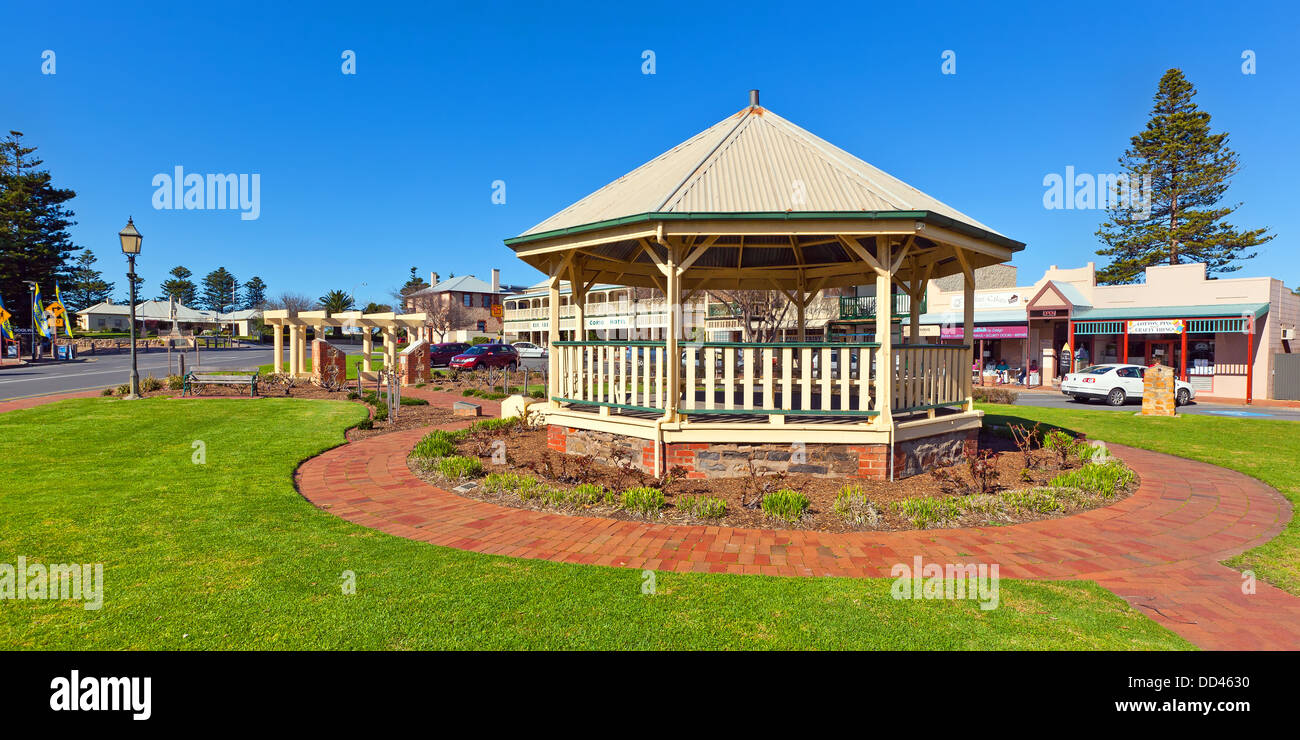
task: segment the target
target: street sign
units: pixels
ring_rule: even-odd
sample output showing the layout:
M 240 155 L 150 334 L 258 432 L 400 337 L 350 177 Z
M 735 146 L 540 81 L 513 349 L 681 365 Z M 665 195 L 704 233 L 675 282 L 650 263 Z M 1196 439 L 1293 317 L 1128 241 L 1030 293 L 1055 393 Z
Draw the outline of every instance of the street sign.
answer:
M 491 306 L 491 316 L 497 318 L 503 318 L 503 304 L 495 304 Z

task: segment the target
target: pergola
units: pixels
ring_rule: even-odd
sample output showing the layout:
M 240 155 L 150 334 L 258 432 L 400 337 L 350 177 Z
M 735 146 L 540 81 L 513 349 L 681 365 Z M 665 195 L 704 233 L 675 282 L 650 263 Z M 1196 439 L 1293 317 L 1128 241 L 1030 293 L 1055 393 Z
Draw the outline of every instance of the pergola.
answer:
M 633 435 L 662 442 L 885 442 L 980 425 L 971 401 L 974 269 L 1007 261 L 1023 246 L 759 106 L 755 90 L 749 106 L 505 243 L 523 260 L 550 276 L 548 424 Z M 560 283 L 568 280 L 580 328 L 586 291 L 597 282 L 659 289 L 672 307 L 707 289 L 780 290 L 796 307 L 800 341 L 778 344 L 684 341 L 679 307 L 662 342 L 559 341 Z M 876 305 L 874 342 L 807 342 L 803 309 L 824 288 L 875 285 Z M 928 280 L 954 274 L 965 276 L 964 345 L 919 345 L 919 313 Z M 911 344 L 895 344 L 891 336 L 891 302 L 895 286 L 910 298 Z
M 324 337 L 326 327 L 342 327 L 370 329 L 380 328 L 384 336 L 384 365 L 388 368 L 397 367 L 397 331 L 403 327 L 415 333 L 417 339 L 431 340 L 431 332 L 427 325 L 428 317 L 425 312 L 398 314 L 393 312 L 365 313 L 358 311 L 341 312 L 332 314 L 325 310 L 307 311 L 267 310 L 263 317 L 264 323 L 275 327 L 273 349 L 277 372 L 284 367 L 284 344 L 283 327 L 289 327 L 289 344 L 288 373 L 295 377 L 309 374 L 304 369 L 306 354 L 306 327 L 315 327 L 317 339 Z M 372 373 L 373 336 L 371 331 L 363 331 L 362 336 L 362 372 Z

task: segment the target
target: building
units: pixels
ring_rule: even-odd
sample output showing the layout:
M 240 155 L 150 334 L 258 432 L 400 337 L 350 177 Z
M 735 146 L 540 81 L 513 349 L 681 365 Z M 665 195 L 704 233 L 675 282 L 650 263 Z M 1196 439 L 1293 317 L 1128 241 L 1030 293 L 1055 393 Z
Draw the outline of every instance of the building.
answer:
M 1039 371 L 1029 384 L 1053 384 L 1069 369 L 1068 355 L 1078 363 L 1125 362 L 1169 365 L 1202 395 L 1235 399 L 1276 398 L 1277 382 L 1293 365 L 1278 365 L 1276 355 L 1294 353 L 1294 335 L 1300 316 L 1300 299 L 1278 279 L 1264 277 L 1233 277 L 1209 279 L 1202 263 L 1148 267 L 1141 284 L 1097 286 L 1094 262 L 1081 267 L 1064 269 L 1053 266 L 1033 284 L 1010 287 L 978 287 L 974 295 L 976 352 L 986 367 L 1002 360 L 1015 371 L 1024 366 Z M 927 286 L 928 313 L 921 315 L 922 333 L 952 344 L 964 341 L 961 319 L 964 300 L 960 289 L 948 290 L 937 280 Z
M 470 275 L 453 277 L 443 281 L 436 272 L 430 274 L 430 287 L 407 294 L 403 306 L 407 312 L 423 312 L 429 314 L 432 332 L 436 341 L 468 341 L 477 336 L 501 337 L 504 330 L 503 298 L 517 291 L 513 288 L 500 286 L 500 269 L 492 268 L 490 284 Z
M 253 336 L 262 318 L 261 309 L 246 309 L 225 313 L 200 309 L 193 309 L 177 303 L 174 315 L 170 301 L 149 300 L 136 304 L 137 328 L 144 332 L 170 331 L 174 324 L 179 331 L 186 333 L 198 333 L 206 331 L 224 331 L 236 336 Z M 75 312 L 77 326 L 82 332 L 129 331 L 130 307 L 126 304 L 118 304 L 106 301 Z
M 584 315 L 585 337 L 575 337 L 576 326 L 575 307 L 571 301 L 571 286 L 563 280 L 560 287 L 560 336 L 565 342 L 580 339 L 611 340 L 661 340 L 668 325 L 668 309 L 661 293 L 651 289 L 605 284 L 593 285 L 587 289 Z M 504 300 L 504 329 L 506 341 L 529 341 L 544 347 L 549 345 L 549 294 L 547 281 L 542 281 Z M 690 331 L 701 326 L 705 308 L 703 297 L 687 303 L 685 318 Z

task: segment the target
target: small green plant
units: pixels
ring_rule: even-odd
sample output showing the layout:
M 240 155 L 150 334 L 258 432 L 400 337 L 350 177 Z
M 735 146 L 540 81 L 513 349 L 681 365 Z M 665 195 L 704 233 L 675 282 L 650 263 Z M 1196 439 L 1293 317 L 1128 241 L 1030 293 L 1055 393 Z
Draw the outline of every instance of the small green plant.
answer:
M 676 508 L 700 519 L 717 519 L 726 516 L 726 503 L 724 499 L 700 495 L 684 495 L 676 498 L 675 503 Z
M 347 400 L 356 400 L 360 398 L 360 394 L 355 391 L 350 391 L 347 395 Z
M 101 396 L 112 396 L 115 390 L 111 387 L 107 387 L 101 390 Z
M 125 396 L 130 394 L 130 388 L 129 384 L 123 384 L 116 387 L 116 394 L 120 396 Z
M 147 375 L 139 381 L 141 392 L 154 392 L 162 389 L 164 385 L 163 381 L 151 375 Z
M 517 417 L 512 417 L 508 418 L 489 418 L 480 420 L 473 423 L 468 429 L 472 432 L 481 432 L 492 433 L 513 430 L 520 426 L 521 420 Z
M 779 519 L 792 523 L 797 522 L 801 519 L 809 506 L 809 499 L 803 494 L 788 488 L 783 488 L 776 491 L 769 493 L 763 497 L 761 507 L 765 517 Z
M 184 377 L 180 375 L 170 375 L 165 378 L 166 387 L 170 390 L 181 390 L 184 385 Z
M 539 494 L 543 501 L 553 506 L 562 506 L 570 502 L 570 491 L 561 488 L 550 486 L 542 486 Z
M 643 486 L 629 489 L 623 492 L 621 501 L 623 508 L 648 516 L 656 516 L 664 506 L 665 500 L 662 491 L 656 488 Z
M 477 396 L 478 392 L 476 389 L 469 388 L 462 391 L 462 396 L 468 397 Z
M 837 495 L 832 509 L 847 522 L 856 526 L 877 526 L 880 521 L 880 511 L 868 496 L 867 491 L 858 485 L 848 485 L 843 487 Z
M 434 430 L 421 439 L 412 450 L 410 456 L 415 458 L 436 459 L 455 455 L 457 451 L 457 443 L 462 437 L 464 433 L 445 430 Z
M 603 487 L 597 484 L 586 483 L 574 487 L 570 492 L 569 498 L 572 503 L 582 506 L 590 506 L 607 500 L 610 492 Z
M 436 469 L 441 475 L 450 480 L 462 480 L 479 476 L 483 471 L 482 463 L 477 457 L 455 456 L 441 458 L 436 464 Z
M 894 510 L 910 522 L 914 527 L 923 528 L 945 523 L 957 519 L 961 514 L 963 509 L 961 497 L 936 498 L 924 497 L 917 497 L 894 502 L 890 505 Z
M 400 400 L 400 405 L 405 406 L 426 406 L 430 403 L 425 399 L 410 397 L 402 397 Z
M 1055 491 L 1049 488 L 1036 488 L 1025 490 L 1004 492 L 1000 498 L 1010 511 L 1016 514 L 1029 513 L 1038 513 L 1045 514 L 1058 512 L 1064 508 Z
M 1118 492 L 1132 484 L 1136 480 L 1133 471 L 1118 461 L 1112 461 L 1105 463 L 1088 463 L 1081 468 L 1057 475 L 1048 485 L 1054 488 L 1071 488 L 1084 490 L 1107 499 L 1113 498 Z

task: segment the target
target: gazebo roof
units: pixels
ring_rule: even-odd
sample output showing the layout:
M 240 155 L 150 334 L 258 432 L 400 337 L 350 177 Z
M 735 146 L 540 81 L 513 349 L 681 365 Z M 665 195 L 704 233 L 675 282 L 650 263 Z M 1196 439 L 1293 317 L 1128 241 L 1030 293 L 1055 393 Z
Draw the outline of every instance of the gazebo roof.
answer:
M 684 288 L 727 287 L 802 291 L 861 284 L 882 270 L 899 280 L 927 280 L 1005 261 L 1024 246 L 758 105 L 756 90 L 749 106 L 506 242 L 521 259 L 553 277 L 571 271 L 585 281 L 665 288 L 662 278 L 671 259 L 678 259 Z
M 901 212 L 937 214 L 995 236 L 1002 236 L 989 227 L 826 141 L 765 108 L 750 105 L 546 219 L 521 235 L 526 238 L 577 227 L 653 214 L 864 213 Z

